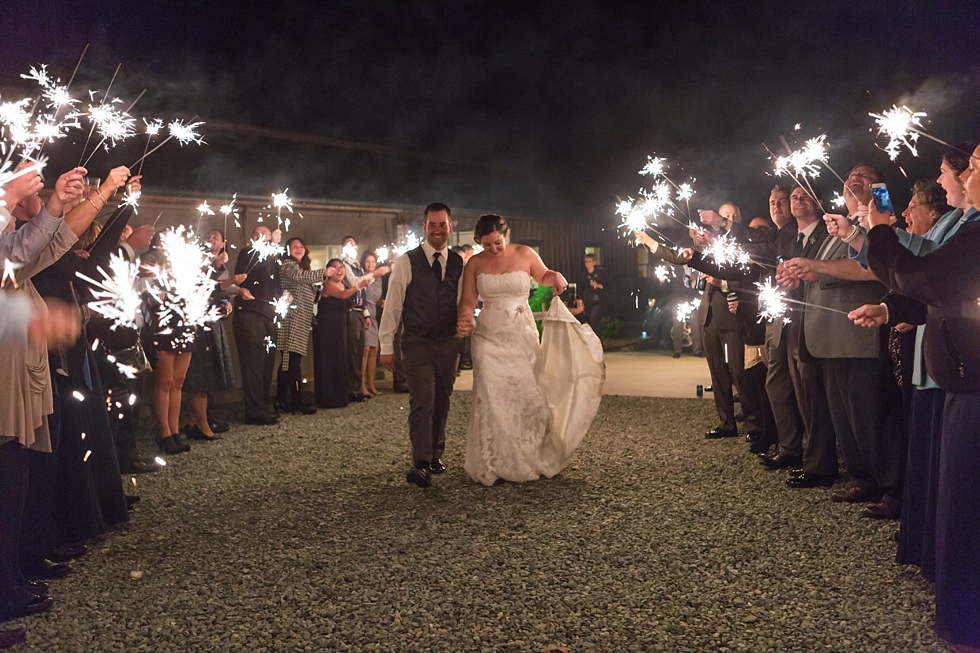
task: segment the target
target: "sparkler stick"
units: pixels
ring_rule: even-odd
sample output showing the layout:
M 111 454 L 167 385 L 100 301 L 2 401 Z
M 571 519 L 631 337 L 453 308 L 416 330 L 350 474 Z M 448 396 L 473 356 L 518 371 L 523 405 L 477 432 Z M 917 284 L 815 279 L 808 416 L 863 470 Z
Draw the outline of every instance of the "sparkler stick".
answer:
M 87 147 L 90 141 L 90 139 L 95 128 L 95 123 L 92 122 L 87 138 L 83 146 L 81 155 L 79 160 L 78 167 L 81 167 Z M 103 105 L 118 73 L 121 67 L 121 63 L 119 63 L 101 100 L 99 106 Z
M 145 131 L 147 135 L 147 141 L 144 149 L 143 158 L 145 159 L 146 154 L 153 136 L 157 135 L 163 126 L 163 122 L 158 118 L 147 122 L 144 118 L 144 123 L 146 126 Z M 140 161 L 136 175 L 140 175 L 143 165 L 143 161 Z
M 794 173 L 787 168 L 786 167 L 785 173 L 789 175 L 810 197 L 818 206 L 820 202 L 816 197 L 814 193 L 801 183 Z M 774 160 L 779 159 L 765 143 L 762 143 L 763 146 L 773 159 Z

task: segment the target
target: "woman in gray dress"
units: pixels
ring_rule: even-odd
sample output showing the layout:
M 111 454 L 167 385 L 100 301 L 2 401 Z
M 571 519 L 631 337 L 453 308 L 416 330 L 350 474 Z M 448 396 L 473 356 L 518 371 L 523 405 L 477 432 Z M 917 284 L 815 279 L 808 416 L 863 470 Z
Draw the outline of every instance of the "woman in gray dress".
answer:
M 377 395 L 381 394 L 375 387 L 374 381 L 379 345 L 378 303 L 381 299 L 382 285 L 380 276 L 375 274 L 373 281 L 365 290 L 365 315 L 366 319 L 363 355 L 361 365 L 361 385 L 360 392 L 364 395 Z M 377 258 L 375 253 L 367 250 L 361 257 L 361 266 L 366 274 L 374 274 L 377 269 Z
M 298 236 L 287 240 L 286 247 L 288 256 L 283 258 L 279 272 L 281 288 L 292 296 L 290 307 L 280 323 L 276 345 L 281 355 L 281 363 L 277 378 L 277 396 L 275 407 L 277 411 L 283 410 L 295 413 L 316 414 L 316 408 L 303 402 L 301 365 L 302 357 L 306 355 L 308 342 L 313 321 L 313 307 L 317 293 L 314 285 L 322 284 L 324 279 L 324 269 L 310 270 L 311 264 L 305 244 Z

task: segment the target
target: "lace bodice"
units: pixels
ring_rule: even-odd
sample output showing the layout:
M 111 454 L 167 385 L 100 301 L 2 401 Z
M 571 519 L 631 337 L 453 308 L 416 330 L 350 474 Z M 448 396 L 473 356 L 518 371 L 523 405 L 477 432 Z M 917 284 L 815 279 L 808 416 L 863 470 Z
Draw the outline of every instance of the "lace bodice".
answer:
M 481 274 L 477 276 L 477 288 L 486 309 L 491 304 L 496 303 L 527 302 L 530 292 L 530 278 L 527 272 L 520 270 L 499 274 Z

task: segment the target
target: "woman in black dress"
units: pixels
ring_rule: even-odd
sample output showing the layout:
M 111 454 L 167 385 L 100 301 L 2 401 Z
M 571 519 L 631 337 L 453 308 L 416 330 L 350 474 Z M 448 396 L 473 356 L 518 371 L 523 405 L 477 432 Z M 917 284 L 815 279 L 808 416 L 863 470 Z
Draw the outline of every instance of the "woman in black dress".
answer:
M 347 407 L 348 403 L 348 387 L 349 383 L 347 371 L 348 353 L 348 315 L 353 303 L 352 297 L 360 287 L 345 288 L 344 281 L 346 272 L 341 259 L 331 259 L 324 270 L 325 278 L 317 308 L 317 320 L 314 330 L 315 395 L 317 404 L 325 408 Z M 363 287 L 370 283 L 370 279 L 366 279 L 358 286 Z

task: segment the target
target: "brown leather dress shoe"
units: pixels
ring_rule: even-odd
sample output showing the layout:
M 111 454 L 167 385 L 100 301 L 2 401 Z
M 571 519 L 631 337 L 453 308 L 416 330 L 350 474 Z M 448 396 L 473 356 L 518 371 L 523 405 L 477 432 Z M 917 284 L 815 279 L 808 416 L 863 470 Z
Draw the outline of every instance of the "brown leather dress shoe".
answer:
M 836 502 L 859 503 L 869 501 L 873 501 L 880 498 L 880 494 L 877 490 L 862 487 L 857 484 L 847 489 L 834 492 L 831 496 L 831 500 Z
M 863 511 L 864 516 L 874 519 L 887 519 L 896 520 L 901 518 L 901 508 L 884 501 L 868 504 Z

